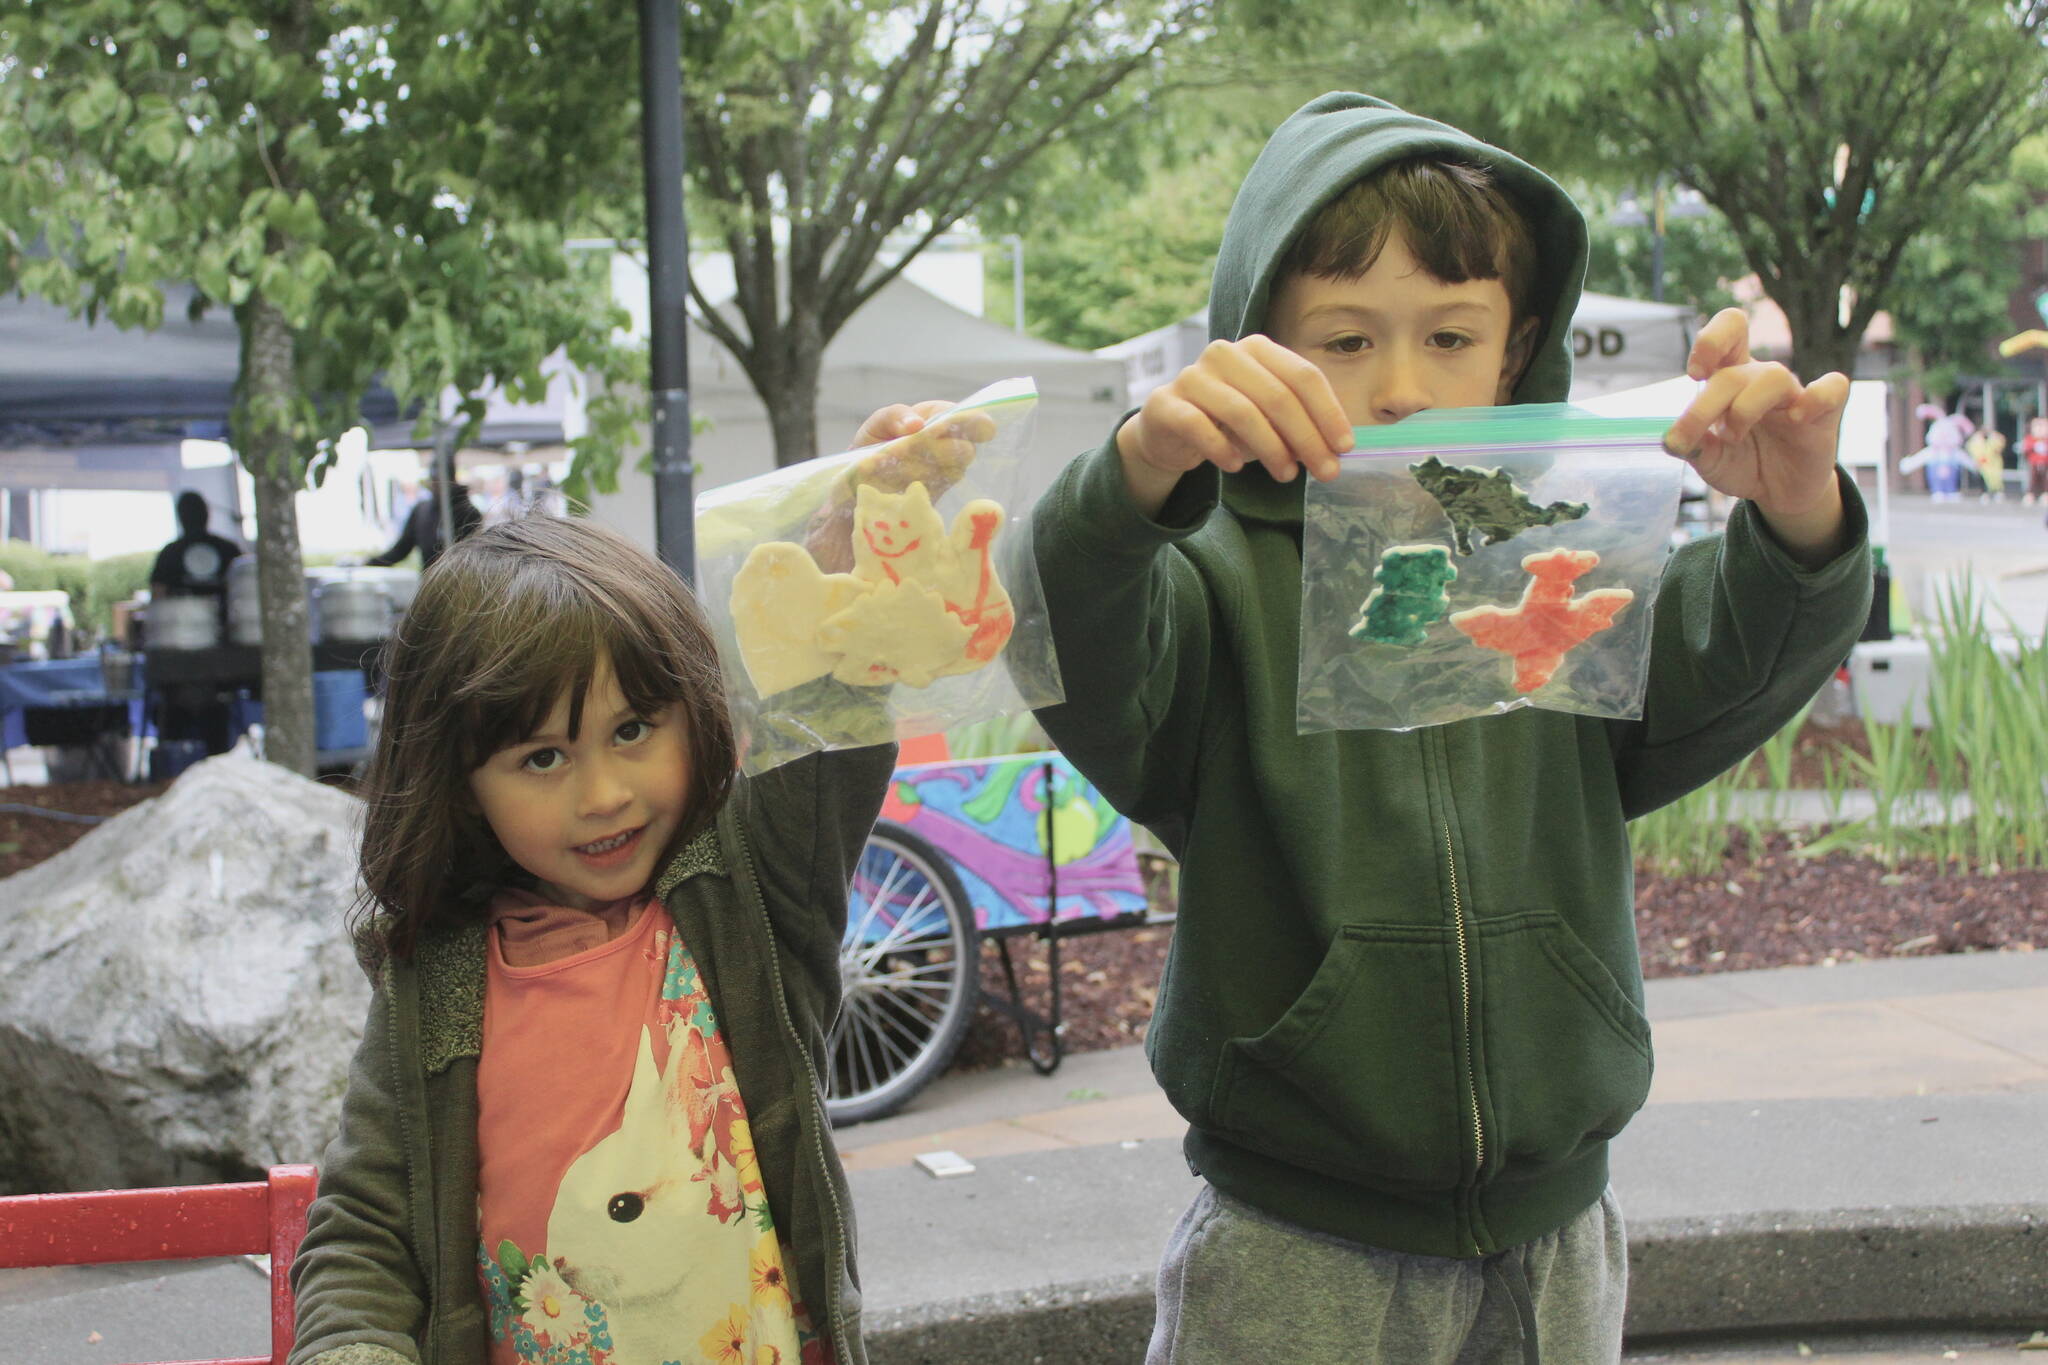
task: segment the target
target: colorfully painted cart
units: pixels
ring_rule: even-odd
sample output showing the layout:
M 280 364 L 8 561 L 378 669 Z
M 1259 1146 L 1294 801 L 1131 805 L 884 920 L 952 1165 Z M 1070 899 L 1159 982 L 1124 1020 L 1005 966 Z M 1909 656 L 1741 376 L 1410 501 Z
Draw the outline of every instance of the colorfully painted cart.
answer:
M 1074 935 L 1142 924 L 1149 904 L 1129 824 L 1056 752 L 984 759 L 917 763 L 900 767 L 850 888 L 850 914 L 841 956 L 845 1001 L 833 1033 L 827 1110 L 837 1123 L 876 1118 L 895 1110 L 948 1067 L 980 998 L 980 944 L 992 940 L 998 947 L 1009 997 L 988 1002 L 1019 1025 L 1033 1067 L 1048 1075 L 1061 1061 L 1059 943 Z M 1021 1003 L 1009 942 L 1025 935 L 1045 939 L 1050 977 L 1050 1014 L 1042 1015 Z

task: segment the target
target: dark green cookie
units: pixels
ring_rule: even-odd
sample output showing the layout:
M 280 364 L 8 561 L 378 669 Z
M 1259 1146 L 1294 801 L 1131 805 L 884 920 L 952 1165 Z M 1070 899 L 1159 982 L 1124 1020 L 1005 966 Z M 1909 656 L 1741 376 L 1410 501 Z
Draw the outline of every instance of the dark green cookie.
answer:
M 1407 647 L 1424 643 L 1427 625 L 1443 618 L 1449 608 L 1447 585 L 1459 575 L 1446 547 L 1431 544 L 1394 546 L 1384 551 L 1374 573 L 1376 586 L 1361 607 L 1360 618 L 1347 632 L 1351 637 Z
M 1482 536 L 1482 544 L 1504 541 L 1526 529 L 1574 520 L 1587 515 L 1587 504 L 1559 501 L 1540 507 L 1515 486 L 1506 471 L 1446 465 L 1436 455 L 1410 466 L 1420 485 L 1438 501 L 1453 524 L 1459 554 L 1468 555 L 1475 553 L 1474 532 Z

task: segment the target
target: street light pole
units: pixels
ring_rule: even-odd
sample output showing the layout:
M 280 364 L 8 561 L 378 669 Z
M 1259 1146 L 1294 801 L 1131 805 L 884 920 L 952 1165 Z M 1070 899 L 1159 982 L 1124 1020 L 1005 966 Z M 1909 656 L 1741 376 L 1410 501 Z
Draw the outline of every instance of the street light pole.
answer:
M 1653 184 L 1653 201 L 1651 219 L 1652 241 L 1652 301 L 1662 303 L 1664 294 L 1664 261 L 1665 229 L 1664 174 L 1658 173 Z
M 1024 296 L 1024 243 L 1020 234 L 1008 234 L 1001 239 L 1010 249 L 1012 269 L 1012 280 L 1014 329 L 1019 335 L 1026 331 L 1026 320 Z
M 688 244 L 683 201 L 684 164 L 679 0 L 640 0 L 641 84 L 643 111 L 643 166 L 650 290 L 650 365 L 651 429 L 656 547 L 660 557 L 686 582 L 695 582 L 690 407 L 688 388 L 686 303 L 689 292 Z

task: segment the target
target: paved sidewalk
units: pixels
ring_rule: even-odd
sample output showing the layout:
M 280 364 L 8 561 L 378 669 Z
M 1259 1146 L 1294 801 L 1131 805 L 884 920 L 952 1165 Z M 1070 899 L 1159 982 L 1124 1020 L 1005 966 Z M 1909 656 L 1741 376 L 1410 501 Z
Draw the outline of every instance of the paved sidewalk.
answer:
M 1630 1225 L 1632 1361 L 1696 1365 L 1786 1361 L 1906 1365 L 2015 1355 L 2014 1344 L 2048 1323 L 2048 951 L 1944 957 L 1652 981 L 1646 994 L 1659 1054 L 1651 1102 L 1615 1145 L 1614 1186 Z M 1196 1188 L 1178 1149 L 1183 1125 L 1158 1096 L 1138 1049 L 1073 1057 L 1050 1079 L 1021 1069 L 943 1078 L 896 1117 L 840 1131 L 856 1201 L 873 1365 L 1118 1364 L 1140 1360 L 1151 1321 L 1152 1270 L 1169 1229 Z M 265 1280 L 245 1262 L 0 1273 L 0 1361 L 10 1365 L 108 1365 L 121 1361 L 264 1353 Z M 938 1181 L 913 1164 L 914 1155 L 942 1147 L 974 1160 L 974 1174 Z M 1931 1335 L 1846 1341 L 1845 1334 L 1928 1329 Z
M 1962 1335 L 1943 1351 L 1999 1339 L 2005 1351 L 2048 1318 L 2048 953 L 1945 957 L 1651 981 L 1646 995 L 1659 1055 L 1651 1102 L 1615 1145 L 1614 1184 L 1632 1232 L 1631 1338 L 1654 1342 L 1687 1334 L 1873 1328 L 1947 1322 L 2010 1330 Z M 1184 1126 L 1157 1093 L 1138 1048 L 1073 1057 L 1050 1079 L 1020 1069 L 942 1079 L 897 1116 L 839 1133 L 859 1211 L 870 1331 L 876 1363 L 1138 1359 L 1150 1318 L 1151 1270 L 1171 1226 L 1196 1188 L 1178 1149 Z M 918 1152 L 948 1148 L 976 1162 L 974 1175 L 936 1181 L 911 1163 Z

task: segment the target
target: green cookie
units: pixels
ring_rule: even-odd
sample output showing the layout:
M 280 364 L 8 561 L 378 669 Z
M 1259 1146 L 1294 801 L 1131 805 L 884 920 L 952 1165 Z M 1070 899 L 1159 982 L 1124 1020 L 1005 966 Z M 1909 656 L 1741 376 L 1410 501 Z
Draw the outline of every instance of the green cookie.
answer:
M 1453 524 L 1459 554 L 1468 555 L 1475 553 L 1474 532 L 1484 537 L 1482 543 L 1498 543 L 1534 526 L 1552 525 L 1586 516 L 1588 504 L 1559 501 L 1540 507 L 1516 487 L 1505 470 L 1449 466 L 1433 455 L 1410 467 L 1421 486 L 1437 500 Z
M 1373 574 L 1377 585 L 1361 607 L 1359 620 L 1347 631 L 1355 639 L 1412 647 L 1426 641 L 1426 626 L 1444 617 L 1449 607 L 1447 585 L 1459 575 L 1447 549 L 1439 545 L 1403 545 L 1385 549 Z

